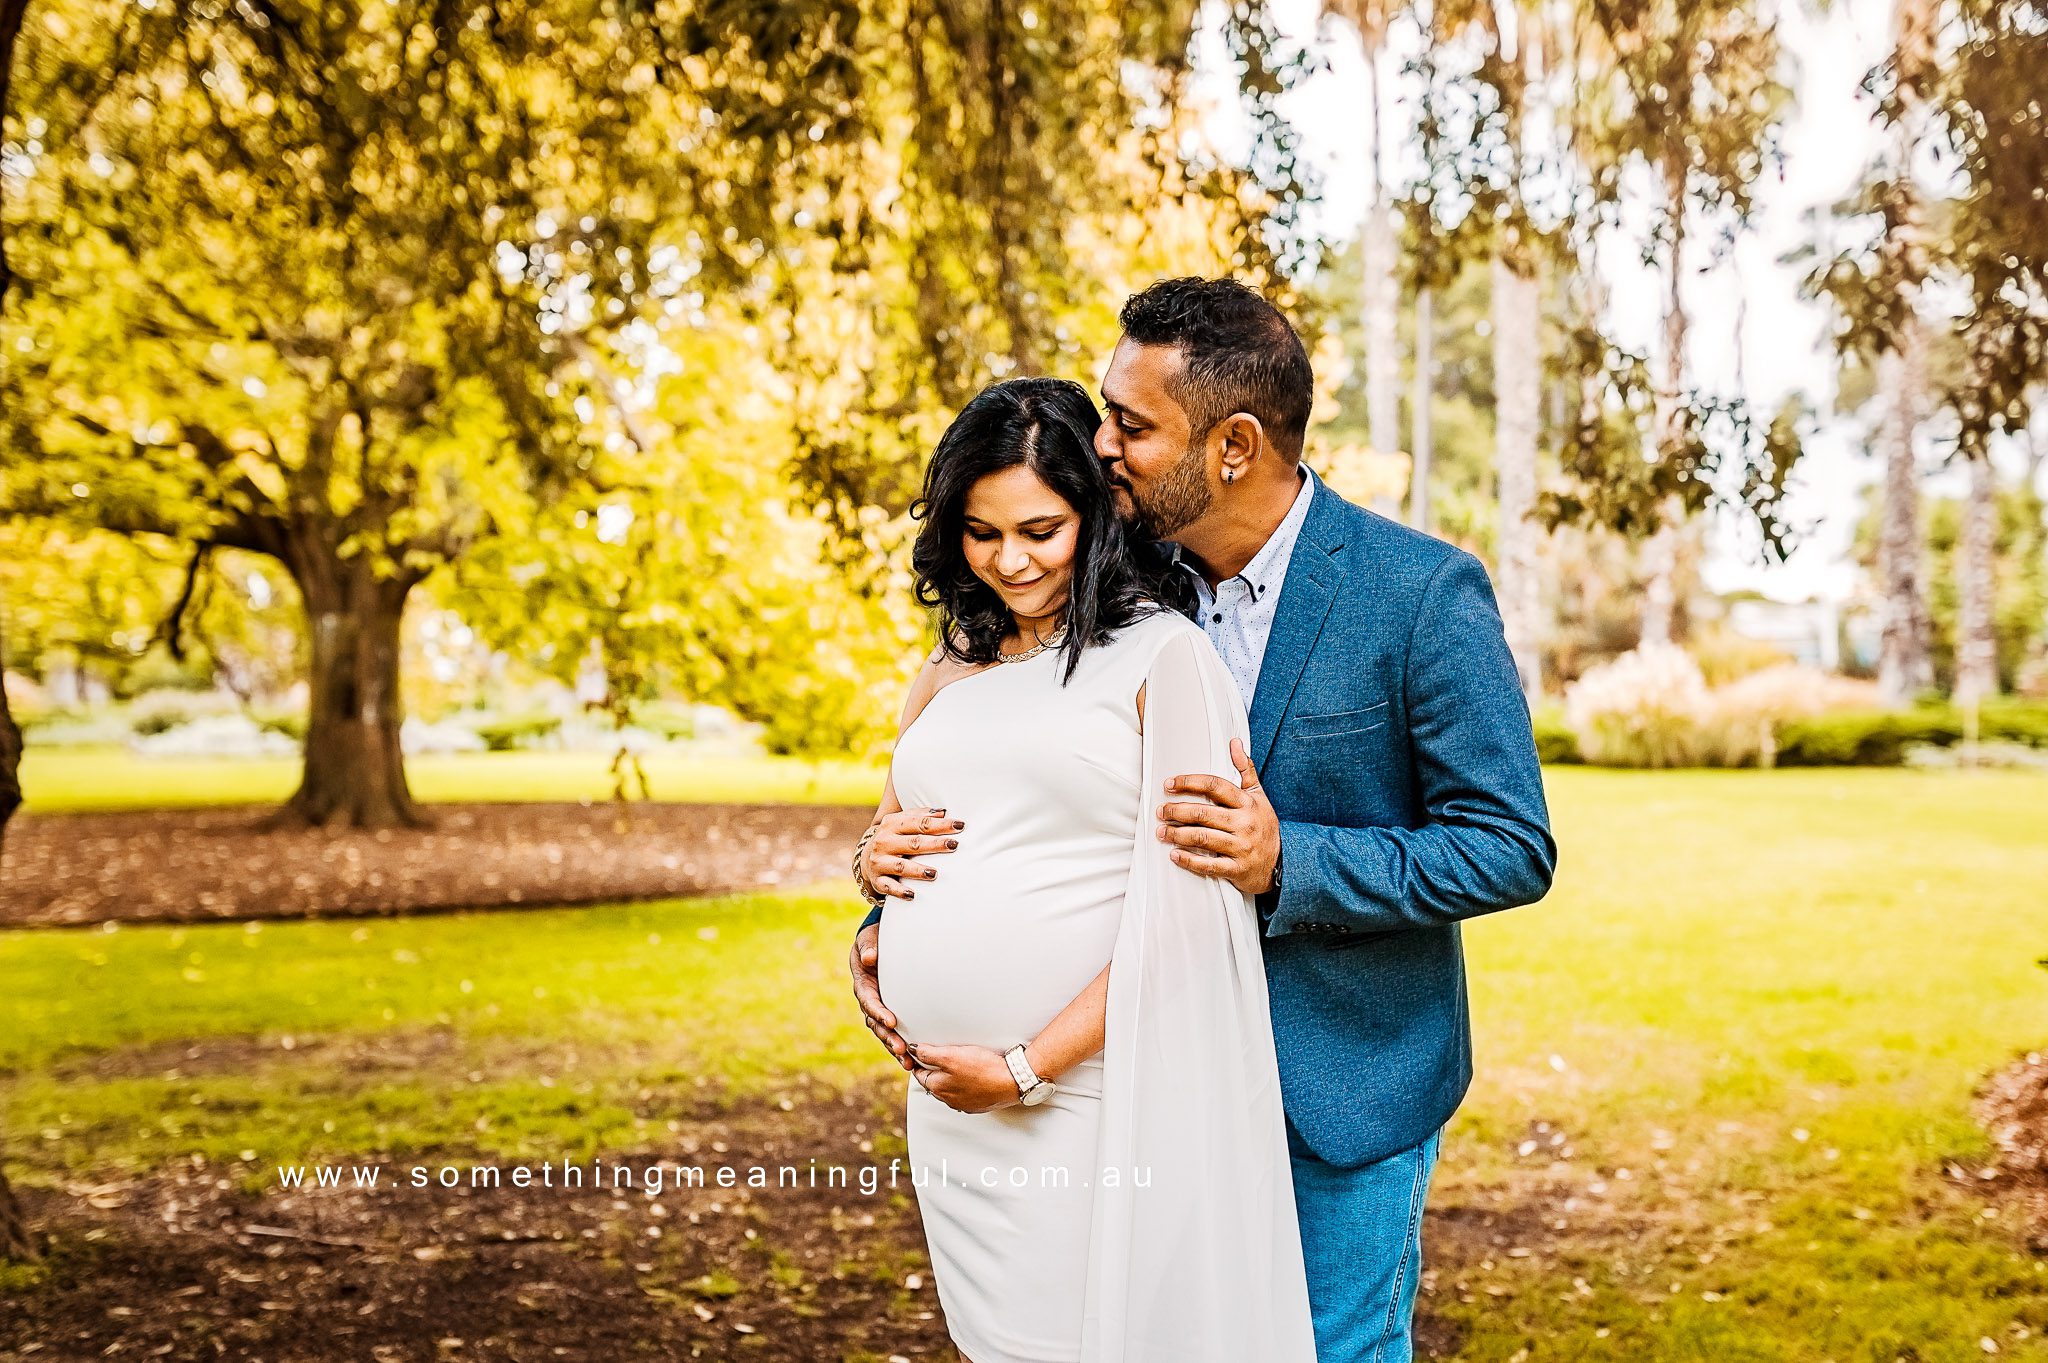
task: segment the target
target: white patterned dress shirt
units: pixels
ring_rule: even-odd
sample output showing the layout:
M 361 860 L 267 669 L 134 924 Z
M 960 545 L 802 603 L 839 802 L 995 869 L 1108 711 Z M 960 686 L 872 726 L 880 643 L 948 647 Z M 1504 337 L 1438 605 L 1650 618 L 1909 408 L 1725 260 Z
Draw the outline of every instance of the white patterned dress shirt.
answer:
M 1316 479 L 1305 463 L 1301 465 L 1302 483 L 1286 516 L 1242 571 L 1211 589 L 1206 579 L 1176 550 L 1176 560 L 1193 575 L 1200 609 L 1199 620 L 1237 684 L 1247 710 L 1252 706 L 1264 653 L 1277 610 L 1292 552 L 1310 505 Z

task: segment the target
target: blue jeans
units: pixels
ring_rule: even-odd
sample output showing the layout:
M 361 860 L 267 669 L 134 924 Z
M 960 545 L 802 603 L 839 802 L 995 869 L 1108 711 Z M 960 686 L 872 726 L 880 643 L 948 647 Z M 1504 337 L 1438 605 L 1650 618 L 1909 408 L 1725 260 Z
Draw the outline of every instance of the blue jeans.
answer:
M 1327 1164 L 1309 1150 L 1290 1120 L 1287 1131 L 1319 1363 L 1411 1363 L 1413 1312 L 1421 1270 L 1421 1231 L 1423 1206 L 1440 1147 L 1440 1130 L 1415 1147 L 1361 1167 L 1346 1169 Z

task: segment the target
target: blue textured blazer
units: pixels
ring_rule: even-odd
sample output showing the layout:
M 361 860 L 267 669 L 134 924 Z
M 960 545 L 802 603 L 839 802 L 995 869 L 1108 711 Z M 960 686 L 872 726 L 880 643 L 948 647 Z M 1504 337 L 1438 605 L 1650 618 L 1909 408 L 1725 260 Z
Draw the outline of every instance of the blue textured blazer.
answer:
M 1528 713 L 1486 572 L 1474 556 L 1356 506 L 1317 481 L 1305 523 L 1292 553 L 1250 710 L 1253 761 L 1281 822 L 1281 885 L 1258 900 L 1285 1111 L 1310 1148 L 1327 1162 L 1348 1167 L 1371 1162 L 1420 1143 L 1451 1116 L 1469 1087 L 1472 1070 L 1468 1001 L 1459 924 L 1465 919 L 1538 900 L 1551 885 L 1556 855 Z

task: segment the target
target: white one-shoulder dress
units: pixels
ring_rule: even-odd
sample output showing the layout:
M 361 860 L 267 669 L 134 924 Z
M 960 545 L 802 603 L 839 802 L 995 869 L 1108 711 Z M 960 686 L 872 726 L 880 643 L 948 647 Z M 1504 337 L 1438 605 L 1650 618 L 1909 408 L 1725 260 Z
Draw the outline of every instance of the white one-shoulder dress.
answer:
M 1183 617 L 1160 611 L 1085 652 L 1070 680 L 1058 649 L 945 684 L 899 739 L 891 772 L 903 807 L 941 806 L 966 823 L 958 849 L 933 862 L 939 876 L 886 907 L 879 932 L 879 988 L 909 1041 L 1007 1048 L 1031 1038 L 1111 963 L 1105 1051 L 1058 1077 L 1058 1091 L 1043 1104 L 963 1115 L 907 1081 L 909 1161 L 948 1329 L 971 1363 L 1314 1363 L 1314 1349 L 1258 930 L 1248 897 L 1225 883 L 1176 868 L 1153 832 L 1168 776 L 1201 771 L 1236 779 L 1227 744 L 1247 733 L 1242 701 L 1206 635 Z M 1135 698 L 1147 689 L 1142 732 Z

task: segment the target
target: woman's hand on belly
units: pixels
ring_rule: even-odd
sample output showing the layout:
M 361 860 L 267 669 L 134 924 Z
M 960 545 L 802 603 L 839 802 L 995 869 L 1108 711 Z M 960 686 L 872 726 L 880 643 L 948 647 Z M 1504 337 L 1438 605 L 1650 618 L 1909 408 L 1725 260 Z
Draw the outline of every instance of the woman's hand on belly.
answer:
M 977 1114 L 1016 1104 L 1021 1101 L 1015 1081 L 1002 1054 L 988 1047 L 973 1045 L 941 1045 L 913 1043 L 910 1048 L 914 1065 L 912 1076 L 934 1097 L 959 1112 Z

